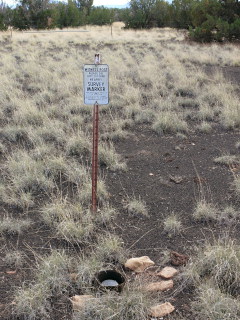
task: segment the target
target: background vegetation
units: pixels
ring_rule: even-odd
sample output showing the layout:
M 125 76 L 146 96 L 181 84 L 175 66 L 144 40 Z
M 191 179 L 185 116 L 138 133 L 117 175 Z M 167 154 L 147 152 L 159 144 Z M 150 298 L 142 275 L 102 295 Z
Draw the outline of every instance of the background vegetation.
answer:
M 50 0 L 39 1 L 35 0 L 18 0 L 16 8 L 10 8 L 2 2 L 0 5 L 0 30 L 7 30 L 9 26 L 22 30 L 33 28 L 37 29 L 75 27 L 82 26 L 87 24 L 100 25 L 110 24 L 115 21 L 123 21 L 125 24 L 125 28 L 130 28 L 137 29 L 159 27 L 169 27 L 185 29 L 189 29 L 189 37 L 193 40 L 204 42 L 217 41 L 235 41 L 240 39 L 240 5 L 238 0 L 174 0 L 170 3 L 164 0 L 131 0 L 127 9 L 111 9 L 103 7 L 93 7 L 93 0 L 70 0 L 66 3 L 60 1 L 54 2 Z
M 92 280 L 97 271 L 113 265 L 121 265 L 130 255 L 124 246 L 123 240 L 114 234 L 115 224 L 118 212 L 111 204 L 114 193 L 107 187 L 105 177 L 107 172 L 116 175 L 123 170 L 130 170 L 115 149 L 114 142 L 131 136 L 132 128 L 138 124 L 148 125 L 149 129 L 161 135 L 174 136 L 186 141 L 197 131 L 238 133 L 240 125 L 239 87 L 223 76 L 221 66 L 232 69 L 240 65 L 239 49 L 235 44 L 219 45 L 188 44 L 184 39 L 184 32 L 166 29 L 137 30 L 122 29 L 122 23 L 113 24 L 113 38 L 111 38 L 109 27 L 88 27 L 89 33 L 26 33 L 18 32 L 11 38 L 6 31 L 0 34 L 0 75 L 1 79 L 0 130 L 0 203 L 2 210 L 0 225 L 0 262 L 10 274 L 9 285 L 2 288 L 1 294 L 6 296 L 3 319 L 19 318 L 28 319 L 71 319 L 72 313 L 69 297 L 75 294 L 91 294 L 97 298 L 96 288 L 92 285 Z M 195 319 L 218 320 L 239 320 L 239 270 L 239 244 L 228 241 L 211 244 L 205 248 L 202 237 L 195 242 L 203 247 L 196 251 L 196 259 L 191 261 L 183 284 L 194 288 L 195 305 L 191 306 L 196 314 Z M 100 107 L 101 118 L 99 156 L 100 164 L 98 190 L 99 205 L 97 215 L 93 215 L 90 210 L 91 192 L 91 179 L 90 174 L 91 152 L 92 111 L 90 106 L 83 105 L 81 68 L 83 64 L 93 59 L 93 53 L 99 52 L 111 68 L 110 79 L 111 100 L 109 105 Z M 146 319 L 149 306 L 149 297 L 145 292 L 137 291 L 132 282 L 116 300 L 105 294 L 82 313 L 73 314 L 73 319 Z M 191 215 L 194 226 L 204 231 L 211 221 L 222 226 L 235 225 L 238 231 L 239 215 L 239 203 L 223 208 L 201 197 Z M 125 213 L 125 218 L 147 219 L 152 216 L 151 208 L 147 207 L 145 197 L 140 198 L 136 190 L 131 190 L 126 196 L 126 201 L 120 204 Z M 174 238 L 186 229 L 185 211 L 181 217 L 176 211 L 159 224 L 159 229 L 164 231 L 167 239 Z M 213 159 L 214 165 L 236 166 L 231 169 L 238 169 L 239 155 L 227 155 L 223 153 Z M 240 190 L 240 179 L 236 172 L 231 178 L 231 186 L 239 200 Z M 239 136 L 235 142 L 237 151 L 240 145 Z M 207 66 L 213 68 L 211 74 L 205 72 Z M 13 283 L 13 273 L 18 277 L 19 281 Z M 208 259 L 203 259 L 209 251 Z M 58 318 L 56 312 L 62 313 Z M 157 297 L 161 301 L 166 298 Z M 159 263 L 165 264 L 160 258 Z

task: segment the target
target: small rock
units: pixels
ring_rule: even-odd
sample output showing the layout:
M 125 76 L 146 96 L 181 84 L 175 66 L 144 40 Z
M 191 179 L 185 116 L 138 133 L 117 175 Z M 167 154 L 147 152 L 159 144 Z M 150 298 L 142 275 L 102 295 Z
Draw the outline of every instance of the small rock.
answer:
M 187 261 L 188 263 L 189 257 L 187 255 L 176 253 L 178 252 L 172 251 L 170 253 L 171 263 L 172 265 L 177 266 L 182 265 L 186 265 Z
M 156 264 L 147 256 L 141 256 L 143 257 L 132 258 L 128 259 L 125 264 L 124 266 L 136 272 L 142 272 L 147 268 Z
M 178 272 L 178 270 L 172 267 L 167 267 L 163 268 L 159 273 L 158 271 L 157 275 L 160 276 L 165 279 L 170 279 L 175 276 Z
M 167 302 L 165 303 L 156 305 L 150 308 L 150 316 L 155 317 L 162 317 L 169 314 L 175 310 L 175 308 L 171 303 Z
M 145 285 L 145 290 L 151 292 L 161 291 L 165 291 L 170 289 L 173 288 L 173 282 L 172 280 L 168 280 L 166 281 L 155 282 L 149 283 L 146 287 Z
M 170 175 L 170 181 L 172 181 L 177 184 L 179 184 L 183 181 L 183 177 L 181 176 L 174 176 Z
M 76 295 L 72 297 L 71 296 L 70 301 L 71 301 L 73 306 L 73 310 L 77 311 L 82 310 L 85 308 L 86 303 L 87 303 L 92 299 L 96 299 L 91 295 Z
M 11 275 L 13 275 L 17 273 L 17 271 L 15 270 L 13 271 L 6 271 L 6 274 Z

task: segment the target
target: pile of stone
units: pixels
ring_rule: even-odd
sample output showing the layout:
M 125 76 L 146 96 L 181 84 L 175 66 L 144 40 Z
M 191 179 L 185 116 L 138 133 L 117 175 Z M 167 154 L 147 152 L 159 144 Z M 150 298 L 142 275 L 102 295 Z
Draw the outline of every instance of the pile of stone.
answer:
M 145 284 L 143 289 L 149 292 L 153 292 L 164 291 L 171 289 L 174 285 L 172 278 L 178 273 L 178 270 L 174 268 L 169 266 L 170 267 L 165 267 L 154 275 L 157 276 L 162 280 L 151 282 Z M 141 273 L 150 267 L 154 266 L 156 264 L 147 256 L 136 258 L 132 258 L 126 261 L 125 268 L 129 269 L 137 273 Z M 156 318 L 160 318 L 165 316 L 169 314 L 175 310 L 175 308 L 169 301 L 164 303 L 158 304 L 151 307 L 149 311 L 149 316 Z
M 159 269 L 149 273 L 152 276 L 147 281 L 143 281 L 143 287 L 142 289 L 148 292 L 154 292 L 165 291 L 169 290 L 173 288 L 174 284 L 173 278 L 177 275 L 179 271 L 175 268 L 170 266 L 166 266 L 159 271 Z M 155 266 L 155 263 L 147 256 L 141 256 L 143 257 L 132 258 L 128 259 L 124 265 L 125 269 L 130 270 L 136 275 L 145 274 L 150 268 Z M 152 306 L 149 311 L 149 316 L 153 319 L 158 319 L 163 317 L 173 312 L 175 308 L 169 301 L 164 303 L 160 303 Z M 95 298 L 89 295 L 77 295 L 70 298 L 73 306 L 74 311 L 81 310 L 88 301 Z

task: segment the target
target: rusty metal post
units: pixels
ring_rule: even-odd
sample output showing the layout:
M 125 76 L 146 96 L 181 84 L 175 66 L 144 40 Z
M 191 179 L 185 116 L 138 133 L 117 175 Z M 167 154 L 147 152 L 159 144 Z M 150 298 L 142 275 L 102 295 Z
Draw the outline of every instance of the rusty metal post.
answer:
M 98 144 L 99 128 L 98 130 L 99 124 L 99 106 L 97 102 L 94 104 L 93 115 L 93 141 L 92 160 L 92 211 L 96 213 L 97 207 L 97 188 L 98 170 Z

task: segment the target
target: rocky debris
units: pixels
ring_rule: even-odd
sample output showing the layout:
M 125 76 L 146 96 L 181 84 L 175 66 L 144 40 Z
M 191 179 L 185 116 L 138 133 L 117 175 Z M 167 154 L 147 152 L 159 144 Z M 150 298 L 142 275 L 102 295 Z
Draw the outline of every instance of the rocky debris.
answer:
M 157 318 L 165 316 L 169 314 L 175 310 L 175 308 L 171 303 L 167 302 L 165 303 L 156 305 L 150 308 L 150 314 L 148 314 L 152 317 L 157 317 Z
M 74 312 L 75 311 L 79 311 L 84 309 L 86 305 L 89 301 L 89 300 L 94 299 L 96 299 L 91 295 L 76 295 L 72 297 L 71 296 L 70 300 L 72 303 Z
M 171 280 L 166 280 L 168 281 L 164 281 L 154 282 L 150 283 L 145 286 L 145 290 L 151 292 L 161 291 L 165 291 L 170 289 L 173 288 L 173 281 Z
M 135 272 L 142 272 L 147 268 L 156 264 L 147 256 L 141 256 L 143 257 L 131 258 L 126 261 L 126 262 L 124 266 L 129 269 L 134 271 Z
M 170 253 L 171 264 L 175 266 L 186 265 L 189 259 L 190 258 L 186 255 L 177 253 L 178 252 L 172 251 Z
M 170 279 L 174 277 L 178 272 L 178 270 L 172 267 L 167 267 L 163 268 L 159 273 L 158 271 L 157 275 L 160 276 L 165 279 Z
M 181 176 L 174 175 L 176 176 L 169 175 L 171 176 L 169 176 L 170 180 L 171 181 L 177 184 L 181 184 L 179 183 L 183 182 L 184 178 Z

